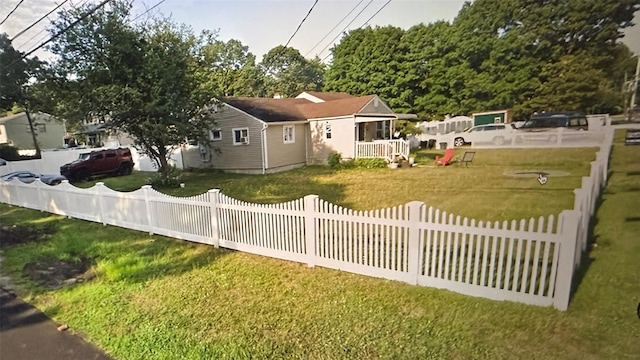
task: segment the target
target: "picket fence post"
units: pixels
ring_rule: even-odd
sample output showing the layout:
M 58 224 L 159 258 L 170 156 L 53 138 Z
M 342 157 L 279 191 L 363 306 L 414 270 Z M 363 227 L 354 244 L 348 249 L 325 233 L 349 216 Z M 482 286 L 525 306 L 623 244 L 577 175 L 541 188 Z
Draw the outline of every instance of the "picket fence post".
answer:
M 423 217 L 423 210 L 425 206 L 424 202 L 412 201 L 405 206 L 408 211 L 409 228 L 408 226 L 408 273 L 411 275 L 409 284 L 417 285 L 421 267 L 420 264 L 420 245 L 421 241 L 420 236 L 420 229 L 419 224 Z
M 308 195 L 304 197 L 304 209 L 303 213 L 304 219 L 304 226 L 306 255 L 308 267 L 314 267 L 316 262 L 316 229 L 315 224 L 318 200 L 320 196 L 314 195 Z
M 211 236 L 212 244 L 215 248 L 219 248 L 219 230 L 218 207 L 218 203 L 220 191 L 219 189 L 210 189 L 208 191 L 210 211 L 211 231 Z
M 143 190 L 145 203 L 146 212 L 147 216 L 148 230 L 149 235 L 153 235 L 154 234 L 153 227 L 154 221 L 151 209 L 149 198 L 149 194 L 153 186 L 149 185 L 144 185 L 140 188 Z
M 43 201 L 42 196 L 42 186 L 40 186 L 45 184 L 38 178 L 36 178 L 34 182 L 36 186 L 37 192 L 38 204 L 36 204 L 37 208 L 40 212 L 44 212 L 45 208 L 44 208 L 43 204 L 46 204 L 46 201 Z
M 104 205 L 103 196 L 104 183 L 102 182 L 98 182 L 95 184 L 96 190 L 96 194 L 98 203 L 99 211 L 99 222 L 102 222 L 103 226 L 107 225 L 105 217 Z
M 575 268 L 575 262 L 578 224 L 580 216 L 580 212 L 575 210 L 563 210 L 559 216 L 558 233 L 560 237 L 558 263 L 553 300 L 553 307 L 559 310 L 563 311 L 567 310 L 571 293 L 573 275 Z

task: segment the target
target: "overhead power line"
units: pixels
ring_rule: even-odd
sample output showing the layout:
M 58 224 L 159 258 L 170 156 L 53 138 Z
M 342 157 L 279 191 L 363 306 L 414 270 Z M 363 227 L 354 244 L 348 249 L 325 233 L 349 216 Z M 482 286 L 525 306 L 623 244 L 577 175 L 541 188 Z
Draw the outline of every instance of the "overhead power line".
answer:
M 363 11 L 367 9 L 370 4 L 374 1 L 370 0 L 366 5 L 349 23 L 331 40 L 319 53 L 321 53 L 325 50 L 332 44 L 333 44 L 336 39 L 358 18 L 362 13 Z M 330 56 L 330 54 L 321 60 L 323 61 Z
M 292 35 L 287 42 L 284 47 L 286 48 L 289 44 L 290 42 L 297 33 L 301 27 L 304 22 L 308 17 L 318 2 L 320 0 L 315 0 L 314 4 L 312 6 L 306 15 L 302 20 L 295 31 Z
M 152 7 L 148 9 L 143 13 L 137 16 L 132 20 L 130 21 L 132 22 L 136 21 L 139 18 L 150 12 L 150 11 L 154 9 L 166 1 L 167 0 L 162 0 Z
M 14 40 L 29 30 L 37 24 L 48 16 L 69 1 L 65 0 L 39 19 L 32 24 L 15 35 L 11 40 L 12 41 Z
M 360 2 L 353 7 L 349 13 L 342 18 L 327 34 L 310 49 L 304 56 L 306 57 L 332 33 L 347 17 L 353 13 L 356 9 L 364 0 L 360 0 Z
M 35 48 L 24 54 L 21 58 L 17 60 L 5 67 L 5 69 L 11 67 L 16 63 L 26 58 L 45 45 L 54 40 L 68 31 L 80 22 L 89 16 L 112 0 L 104 0 L 99 4 L 76 20 L 44 42 L 39 45 Z
M 24 1 L 25 0 L 20 0 L 19 2 L 0 23 L 0 25 L 4 24 L 4 23 L 18 8 Z
M 368 24 L 371 19 L 372 19 L 392 1 L 390 0 L 389 0 L 375 13 L 364 23 L 363 24 L 360 28 L 362 28 Z

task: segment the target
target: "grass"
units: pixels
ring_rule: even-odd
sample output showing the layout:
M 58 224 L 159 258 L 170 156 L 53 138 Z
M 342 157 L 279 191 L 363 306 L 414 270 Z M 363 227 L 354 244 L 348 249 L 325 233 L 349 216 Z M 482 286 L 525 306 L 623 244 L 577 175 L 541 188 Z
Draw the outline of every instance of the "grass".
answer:
M 19 279 L 23 265 L 35 258 L 85 256 L 95 259 L 97 277 L 89 282 L 54 291 L 43 291 L 22 280 L 21 294 L 55 319 L 80 332 L 117 359 L 290 358 L 319 359 L 635 359 L 640 358 L 640 323 L 634 312 L 640 298 L 638 291 L 640 214 L 639 205 L 640 148 L 622 146 L 622 138 L 617 136 L 612 155 L 612 175 L 595 220 L 594 239 L 598 246 L 585 257 L 583 271 L 576 280 L 576 289 L 568 311 L 468 297 L 443 290 L 420 287 L 252 255 L 56 216 L 0 204 L 0 225 L 53 224 L 60 230 L 49 242 L 24 245 L 3 251 L 3 271 Z M 170 191 L 187 196 L 217 186 L 230 196 L 257 202 L 277 202 L 306 195 L 305 188 L 330 201 L 360 209 L 398 204 L 418 198 L 463 215 L 499 220 L 503 217 L 547 215 L 572 206 L 571 190 L 588 171 L 588 162 L 594 158 L 593 151 L 562 149 L 571 155 L 546 154 L 540 150 L 510 152 L 482 150 L 468 169 L 463 167 L 333 171 L 322 168 L 308 168 L 286 173 L 263 176 L 194 173 L 186 176 L 187 187 Z M 571 176 L 553 178 L 543 187 L 532 178 L 503 178 L 502 173 L 509 169 L 530 169 L 539 167 L 569 171 Z M 117 188 L 126 182 L 132 191 L 145 182 L 143 173 L 129 177 L 103 179 L 111 187 Z M 436 152 L 419 152 L 418 161 L 425 165 Z M 521 202 L 511 200 L 514 194 Z
M 581 177 L 589 174 L 590 164 L 595 158 L 595 148 L 580 148 L 576 149 L 510 149 L 508 155 L 503 149 L 491 150 L 476 150 L 475 161 L 468 166 L 455 165 L 444 168 L 432 166 L 436 154 L 442 155 L 443 151 L 421 151 L 417 153 L 416 160 L 419 166 L 411 168 L 405 167 L 397 170 L 381 169 L 358 169 L 334 170 L 327 167 L 309 167 L 281 173 L 253 176 L 212 172 L 186 172 L 183 176 L 184 188 L 170 189 L 162 188 L 158 190 L 172 195 L 185 196 L 200 194 L 212 188 L 220 188 L 225 195 L 251 202 L 270 203 L 286 202 L 314 193 L 326 201 L 357 210 L 365 210 L 398 205 L 417 200 L 445 211 L 480 220 L 494 220 L 498 221 L 530 217 L 547 216 L 573 207 L 573 189 L 581 186 Z M 130 176 L 106 178 L 78 184 L 82 187 L 90 187 L 98 181 L 102 181 L 110 188 L 122 191 L 133 191 L 147 183 L 151 174 L 137 172 Z M 567 172 L 567 176 L 551 177 L 546 185 L 541 186 L 534 177 L 508 177 L 503 173 L 523 170 L 561 170 Z M 457 156 L 461 157 L 464 150 L 457 150 Z

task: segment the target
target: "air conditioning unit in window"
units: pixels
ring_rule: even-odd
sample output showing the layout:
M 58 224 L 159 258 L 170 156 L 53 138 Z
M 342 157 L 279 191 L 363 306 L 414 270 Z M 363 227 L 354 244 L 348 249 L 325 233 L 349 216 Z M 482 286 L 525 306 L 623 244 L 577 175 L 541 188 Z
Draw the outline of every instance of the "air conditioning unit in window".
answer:
M 249 143 L 248 138 L 246 137 L 241 137 L 240 139 L 240 143 L 242 144 L 246 144 L 245 145 Z

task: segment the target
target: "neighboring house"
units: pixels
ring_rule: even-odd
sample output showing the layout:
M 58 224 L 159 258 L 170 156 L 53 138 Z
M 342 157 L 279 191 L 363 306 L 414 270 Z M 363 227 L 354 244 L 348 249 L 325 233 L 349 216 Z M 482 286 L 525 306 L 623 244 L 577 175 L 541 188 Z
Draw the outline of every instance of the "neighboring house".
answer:
M 294 98 L 275 99 L 271 98 L 228 98 L 223 100 L 223 104 L 214 115 L 218 126 L 210 130 L 208 143 L 184 149 L 182 162 L 186 168 L 212 168 L 232 172 L 257 173 L 268 173 L 286 170 L 310 164 L 326 163 L 328 156 L 336 150 L 345 159 L 364 157 L 373 158 L 379 157 L 394 162 L 398 157 L 409 158 L 409 143 L 401 139 L 392 139 L 396 119 L 416 117 L 410 114 L 396 114 L 376 95 L 357 97 L 344 93 L 305 92 Z
M 106 121 L 102 118 L 97 118 L 97 117 L 90 120 L 85 120 L 82 125 L 82 129 L 74 134 L 77 137 L 80 144 L 92 147 L 97 147 L 114 148 L 122 146 L 129 146 L 133 144 L 133 140 L 126 134 L 110 130 L 106 126 Z
M 40 112 L 35 113 L 30 113 L 33 127 L 39 147 L 43 150 L 60 148 L 64 147 L 66 131 L 65 121 L 57 118 L 52 115 Z M 8 144 L 16 147 L 21 150 L 30 150 L 35 149 L 33 135 L 25 112 L 20 113 L 0 118 L 0 144 Z

